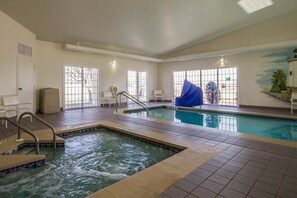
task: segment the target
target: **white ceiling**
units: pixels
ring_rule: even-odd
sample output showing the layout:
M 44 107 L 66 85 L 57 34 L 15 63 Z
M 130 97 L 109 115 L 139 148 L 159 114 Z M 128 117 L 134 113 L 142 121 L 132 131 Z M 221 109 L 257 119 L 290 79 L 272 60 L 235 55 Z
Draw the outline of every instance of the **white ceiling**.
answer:
M 208 40 L 256 23 L 297 9 L 297 0 L 274 0 L 274 5 L 248 15 L 237 4 L 237 0 L 21 0 L 0 0 L 0 9 L 21 24 L 37 35 L 37 39 L 48 41 L 62 43 L 74 43 L 78 40 L 81 45 L 86 45 L 116 51 L 122 51 L 141 54 L 151 56 L 156 56 L 165 55 Z

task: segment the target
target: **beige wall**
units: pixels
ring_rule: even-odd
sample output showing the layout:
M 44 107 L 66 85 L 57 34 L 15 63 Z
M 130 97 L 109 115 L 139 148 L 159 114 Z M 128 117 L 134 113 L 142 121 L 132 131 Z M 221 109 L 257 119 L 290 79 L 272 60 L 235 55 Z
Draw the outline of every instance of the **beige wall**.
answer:
M 117 64 L 115 68 L 112 67 L 111 63 L 113 59 L 109 56 L 91 54 L 87 54 L 75 52 L 64 50 L 62 45 L 54 43 L 42 41 L 37 40 L 36 72 L 37 76 L 37 89 L 45 88 L 47 87 L 58 88 L 60 91 L 60 103 L 62 106 L 63 86 L 63 65 L 66 64 L 76 65 L 95 66 L 99 68 L 100 76 L 100 98 L 102 91 L 108 91 L 110 88 L 110 86 L 117 86 L 119 91 L 122 90 L 126 90 L 127 84 L 127 70 L 132 69 L 130 70 L 146 71 L 148 74 L 148 95 L 151 95 L 152 90 L 156 89 L 157 83 L 157 63 L 146 62 L 123 58 L 116 57 Z
M 266 106 L 277 107 L 289 107 L 289 103 L 284 102 L 267 95 L 261 92 L 262 90 L 261 86 L 256 82 L 260 77 L 259 75 L 263 74 L 264 71 L 278 66 L 288 66 L 288 63 L 271 63 L 278 57 L 271 58 L 265 56 L 273 52 L 278 52 L 281 50 L 275 50 L 271 51 L 268 50 L 230 56 L 224 56 L 228 66 L 234 66 L 238 67 L 239 79 L 239 91 L 238 96 L 240 105 Z M 220 56 L 215 58 L 209 58 L 198 60 L 177 62 L 158 64 L 158 86 L 164 90 L 166 95 L 166 99 L 173 99 L 173 71 L 179 71 L 200 69 L 204 69 L 217 68 L 219 64 Z
M 243 47 L 247 47 L 251 45 L 256 45 L 269 43 L 273 43 L 283 41 L 288 41 L 293 40 L 297 38 L 297 27 L 296 23 L 297 13 L 296 11 L 294 11 L 265 21 L 251 26 L 222 36 L 211 40 L 201 44 L 193 46 L 183 50 L 171 54 L 168 57 L 180 56 L 185 55 L 201 53 L 214 51 L 228 49 Z
M 33 57 L 35 52 L 35 35 L 31 32 L 12 19 L 0 10 L 0 44 L 1 42 L 0 49 L 0 95 L 12 95 L 17 94 L 17 58 L 26 58 L 21 56 L 17 52 L 17 47 L 18 43 L 25 44 L 33 48 Z M 35 59 L 29 58 L 33 61 Z

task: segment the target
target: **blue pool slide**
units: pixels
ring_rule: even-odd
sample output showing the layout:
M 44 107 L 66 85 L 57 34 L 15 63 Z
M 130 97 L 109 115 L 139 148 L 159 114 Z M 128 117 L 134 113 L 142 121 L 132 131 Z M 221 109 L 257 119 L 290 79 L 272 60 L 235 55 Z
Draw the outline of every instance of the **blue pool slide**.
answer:
M 197 86 L 186 80 L 184 80 L 183 88 L 182 91 L 181 96 L 176 98 L 175 103 L 176 106 L 183 106 L 187 107 L 198 106 L 203 105 L 203 92 L 201 88 Z

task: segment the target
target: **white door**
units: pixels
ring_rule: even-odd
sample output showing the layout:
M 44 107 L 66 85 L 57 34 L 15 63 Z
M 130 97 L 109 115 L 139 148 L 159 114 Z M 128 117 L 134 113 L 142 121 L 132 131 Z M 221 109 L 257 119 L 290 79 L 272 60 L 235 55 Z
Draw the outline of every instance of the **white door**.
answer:
M 30 103 L 31 105 L 31 112 L 35 112 L 34 104 L 35 98 L 35 67 L 33 62 L 29 60 L 18 58 L 17 65 L 18 63 L 17 84 L 17 93 L 19 97 L 20 103 Z

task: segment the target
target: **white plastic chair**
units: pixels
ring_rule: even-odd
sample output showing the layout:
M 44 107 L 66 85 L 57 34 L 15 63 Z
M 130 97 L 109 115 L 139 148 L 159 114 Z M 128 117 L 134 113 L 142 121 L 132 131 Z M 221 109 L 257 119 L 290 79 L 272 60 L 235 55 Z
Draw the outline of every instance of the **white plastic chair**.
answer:
M 297 105 L 297 92 L 292 92 L 292 95 L 290 100 L 291 102 L 291 114 L 293 114 L 294 105 Z
M 1 105 L 0 108 L 0 117 L 2 117 L 6 116 L 6 111 L 4 107 L 4 106 Z M 5 126 L 7 129 L 7 120 L 2 119 L 1 123 L 3 126 L 4 122 L 5 120 Z
M 155 103 L 158 99 L 159 97 L 164 103 L 164 94 L 162 90 L 154 90 L 153 93 L 154 93 Z
M 3 103 L 5 111 L 5 115 L 8 116 L 8 113 L 11 112 L 15 112 L 16 114 L 17 120 L 20 114 L 21 113 L 26 111 L 30 111 L 31 113 L 31 103 L 20 103 L 19 100 L 18 96 L 14 95 L 12 96 L 3 96 Z M 30 116 L 31 118 L 31 123 L 32 121 L 32 116 Z
M 116 100 L 113 96 L 111 91 L 104 91 L 103 94 L 103 99 L 108 101 L 109 105 L 110 108 L 111 106 L 111 105 L 116 103 Z

